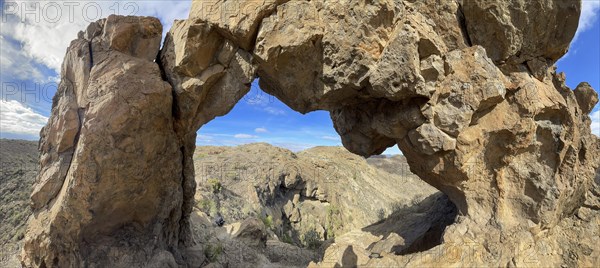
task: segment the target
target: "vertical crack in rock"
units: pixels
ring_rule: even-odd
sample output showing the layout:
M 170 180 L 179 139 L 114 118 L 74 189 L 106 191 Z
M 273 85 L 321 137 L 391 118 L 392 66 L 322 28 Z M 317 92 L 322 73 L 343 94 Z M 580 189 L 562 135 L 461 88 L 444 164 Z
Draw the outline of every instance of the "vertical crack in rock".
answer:
M 468 46 L 473 46 L 473 43 L 469 35 L 466 18 L 465 17 L 463 10 L 463 6 L 462 4 L 458 2 L 457 18 L 459 22 L 461 31 Z
M 184 231 L 184 229 L 188 228 L 189 223 L 186 219 L 186 203 L 189 202 L 187 198 L 190 198 L 187 193 L 186 189 L 188 184 L 186 183 L 188 179 L 186 175 L 186 170 L 188 167 L 187 165 L 189 164 L 186 157 L 187 155 L 186 151 L 185 146 L 181 146 L 180 150 L 181 152 L 182 160 L 181 164 L 182 168 L 181 173 L 181 188 L 183 195 L 183 203 L 181 209 L 181 216 L 178 222 L 180 227 L 179 239 L 179 243 L 183 242 L 184 245 L 189 242 L 187 237 L 189 234 Z
M 167 82 L 173 87 L 167 76 L 165 68 L 163 65 L 162 60 L 160 56 L 160 50 L 155 60 L 155 61 L 159 67 L 161 75 L 162 80 Z M 175 99 L 173 101 L 173 106 L 174 112 L 177 105 Z M 173 96 L 175 96 L 175 92 L 173 89 Z M 175 113 L 174 116 L 175 118 Z
M 191 233 L 191 228 L 190 215 L 195 204 L 194 197 L 196 189 L 196 184 L 194 174 L 193 153 L 195 146 L 195 135 L 193 135 L 193 139 L 189 138 L 181 148 L 182 158 L 182 179 L 181 183 L 183 199 L 181 209 L 181 217 L 178 222 L 179 224 L 179 245 L 183 248 L 193 246 L 193 241 Z
M 77 111 L 77 118 L 79 125 L 78 129 L 73 142 L 73 146 L 71 159 L 68 164 L 65 174 L 61 181 L 61 184 L 63 184 L 67 177 L 75 160 L 76 160 L 75 155 L 77 152 L 81 131 L 82 127 L 83 129 L 84 115 L 85 109 L 81 108 L 80 107 Z M 56 196 L 56 194 L 53 198 L 53 200 Z M 47 201 L 50 202 L 51 200 Z
M 90 73 L 94 65 L 93 52 L 92 45 L 93 39 L 94 38 L 88 42 L 89 54 L 90 59 L 89 67 Z

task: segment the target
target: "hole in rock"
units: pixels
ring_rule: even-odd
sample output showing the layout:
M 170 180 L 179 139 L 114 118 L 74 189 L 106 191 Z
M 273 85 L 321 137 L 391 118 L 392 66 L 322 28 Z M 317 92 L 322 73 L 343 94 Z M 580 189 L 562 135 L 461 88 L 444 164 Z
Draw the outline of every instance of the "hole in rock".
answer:
M 453 223 L 457 210 L 447 197 L 411 173 L 405 158 L 395 146 L 382 154 L 365 159 L 344 149 L 327 112 L 317 111 L 303 115 L 292 110 L 276 98 L 262 91 L 255 79 L 249 93 L 241 99 L 227 115 L 213 119 L 198 130 L 194 155 L 195 177 L 197 184 L 192 222 L 195 241 L 201 244 L 207 262 L 227 263 L 231 265 L 262 264 L 265 260 L 272 264 L 305 266 L 311 261 L 323 261 L 329 254 L 341 263 L 356 260 L 358 254 L 369 253 L 371 257 L 386 253 L 407 254 L 425 250 L 439 244 L 446 226 Z

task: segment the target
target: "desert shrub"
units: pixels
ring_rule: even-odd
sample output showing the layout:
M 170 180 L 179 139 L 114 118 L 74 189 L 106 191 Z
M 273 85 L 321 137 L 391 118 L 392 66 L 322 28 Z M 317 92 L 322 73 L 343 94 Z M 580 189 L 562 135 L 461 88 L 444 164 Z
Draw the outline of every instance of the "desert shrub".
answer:
M 220 211 L 219 207 L 218 207 L 216 202 L 212 202 L 210 207 L 209 214 L 209 215 L 214 216 L 218 215 Z
M 331 217 L 332 216 L 341 214 L 340 213 L 340 209 L 335 205 L 330 205 L 328 206 L 327 207 L 327 215 Z
M 32 142 L 0 139 L 0 246 L 5 250 L 22 240 L 26 229 L 27 218 L 31 215 L 31 210 L 29 204 L 29 196 L 31 192 L 31 187 L 36 176 L 38 167 L 38 161 L 37 142 Z
M 292 238 L 289 234 L 285 233 L 282 236 L 281 240 L 282 242 L 294 245 L 293 239 Z
M 213 201 L 209 199 L 201 199 L 196 202 L 196 207 L 200 210 L 204 212 L 208 212 L 210 210 L 211 204 Z
M 196 202 L 196 207 L 201 211 L 209 215 L 214 216 L 218 214 L 219 212 L 219 208 L 217 204 L 217 203 L 210 199 L 206 198 L 200 200 Z
M 327 226 L 327 230 L 326 237 L 327 235 L 326 239 L 330 239 L 335 238 L 335 236 L 336 230 L 331 226 Z
M 263 223 L 268 229 L 272 229 L 273 227 L 273 219 L 271 215 L 267 215 L 263 217 L 261 217 L 261 219 Z
M 22 240 L 24 238 L 24 234 L 25 228 L 21 227 L 20 228 L 19 227 L 11 239 L 15 242 Z
M 306 248 L 313 249 L 317 249 L 321 244 L 321 237 L 319 233 L 314 229 L 311 229 L 302 235 L 302 243 Z
M 223 253 L 223 246 L 220 244 L 212 245 L 210 244 L 204 247 L 204 253 L 209 262 L 212 263 L 217 261 L 222 253 Z
M 218 179 L 214 178 L 209 178 L 208 181 L 209 186 L 213 193 L 219 193 L 222 189 L 222 185 L 221 183 Z

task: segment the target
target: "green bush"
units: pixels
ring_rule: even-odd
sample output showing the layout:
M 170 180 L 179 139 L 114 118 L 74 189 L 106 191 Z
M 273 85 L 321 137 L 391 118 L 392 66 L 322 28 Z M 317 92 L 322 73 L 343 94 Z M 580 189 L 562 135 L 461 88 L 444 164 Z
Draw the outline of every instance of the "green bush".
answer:
M 213 216 L 218 214 L 219 210 L 217 203 L 210 199 L 206 198 L 207 199 L 202 199 L 196 202 L 196 207 L 201 211 L 209 215 Z
M 286 233 L 285 232 L 282 236 L 281 240 L 282 242 L 294 245 L 294 243 L 292 237 Z
M 208 178 L 208 183 L 210 187 L 211 188 L 213 193 L 219 193 L 222 189 L 222 185 L 218 179 L 214 178 L 210 178 L 209 180 Z
M 210 202 L 212 202 L 211 200 L 207 199 L 203 199 L 196 201 L 196 208 L 197 208 L 201 211 L 205 212 L 209 210 L 210 208 Z
M 271 215 L 268 215 L 264 217 L 261 217 L 261 219 L 263 223 L 268 229 L 272 229 L 273 227 L 273 219 Z
M 209 261 L 211 263 L 216 262 L 219 258 L 220 256 L 223 252 L 223 246 L 220 244 L 212 245 L 208 244 L 204 249 L 204 253 L 206 257 Z

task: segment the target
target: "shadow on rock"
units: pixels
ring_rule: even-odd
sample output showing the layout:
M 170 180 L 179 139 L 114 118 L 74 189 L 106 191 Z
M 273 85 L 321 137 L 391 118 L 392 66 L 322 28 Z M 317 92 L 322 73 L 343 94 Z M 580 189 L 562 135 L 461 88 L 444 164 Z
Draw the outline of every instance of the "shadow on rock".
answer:
M 442 238 L 445 228 L 454 222 L 458 211 L 456 207 L 448 198 L 445 194 L 439 192 L 428 197 L 419 203 L 411 205 L 400 206 L 387 218 L 375 224 L 363 228 L 362 231 L 368 232 L 376 236 L 382 236 L 384 239 L 370 245 L 367 250 L 375 254 L 380 254 L 386 252 L 392 252 L 399 255 L 404 255 L 427 250 L 442 243 Z

